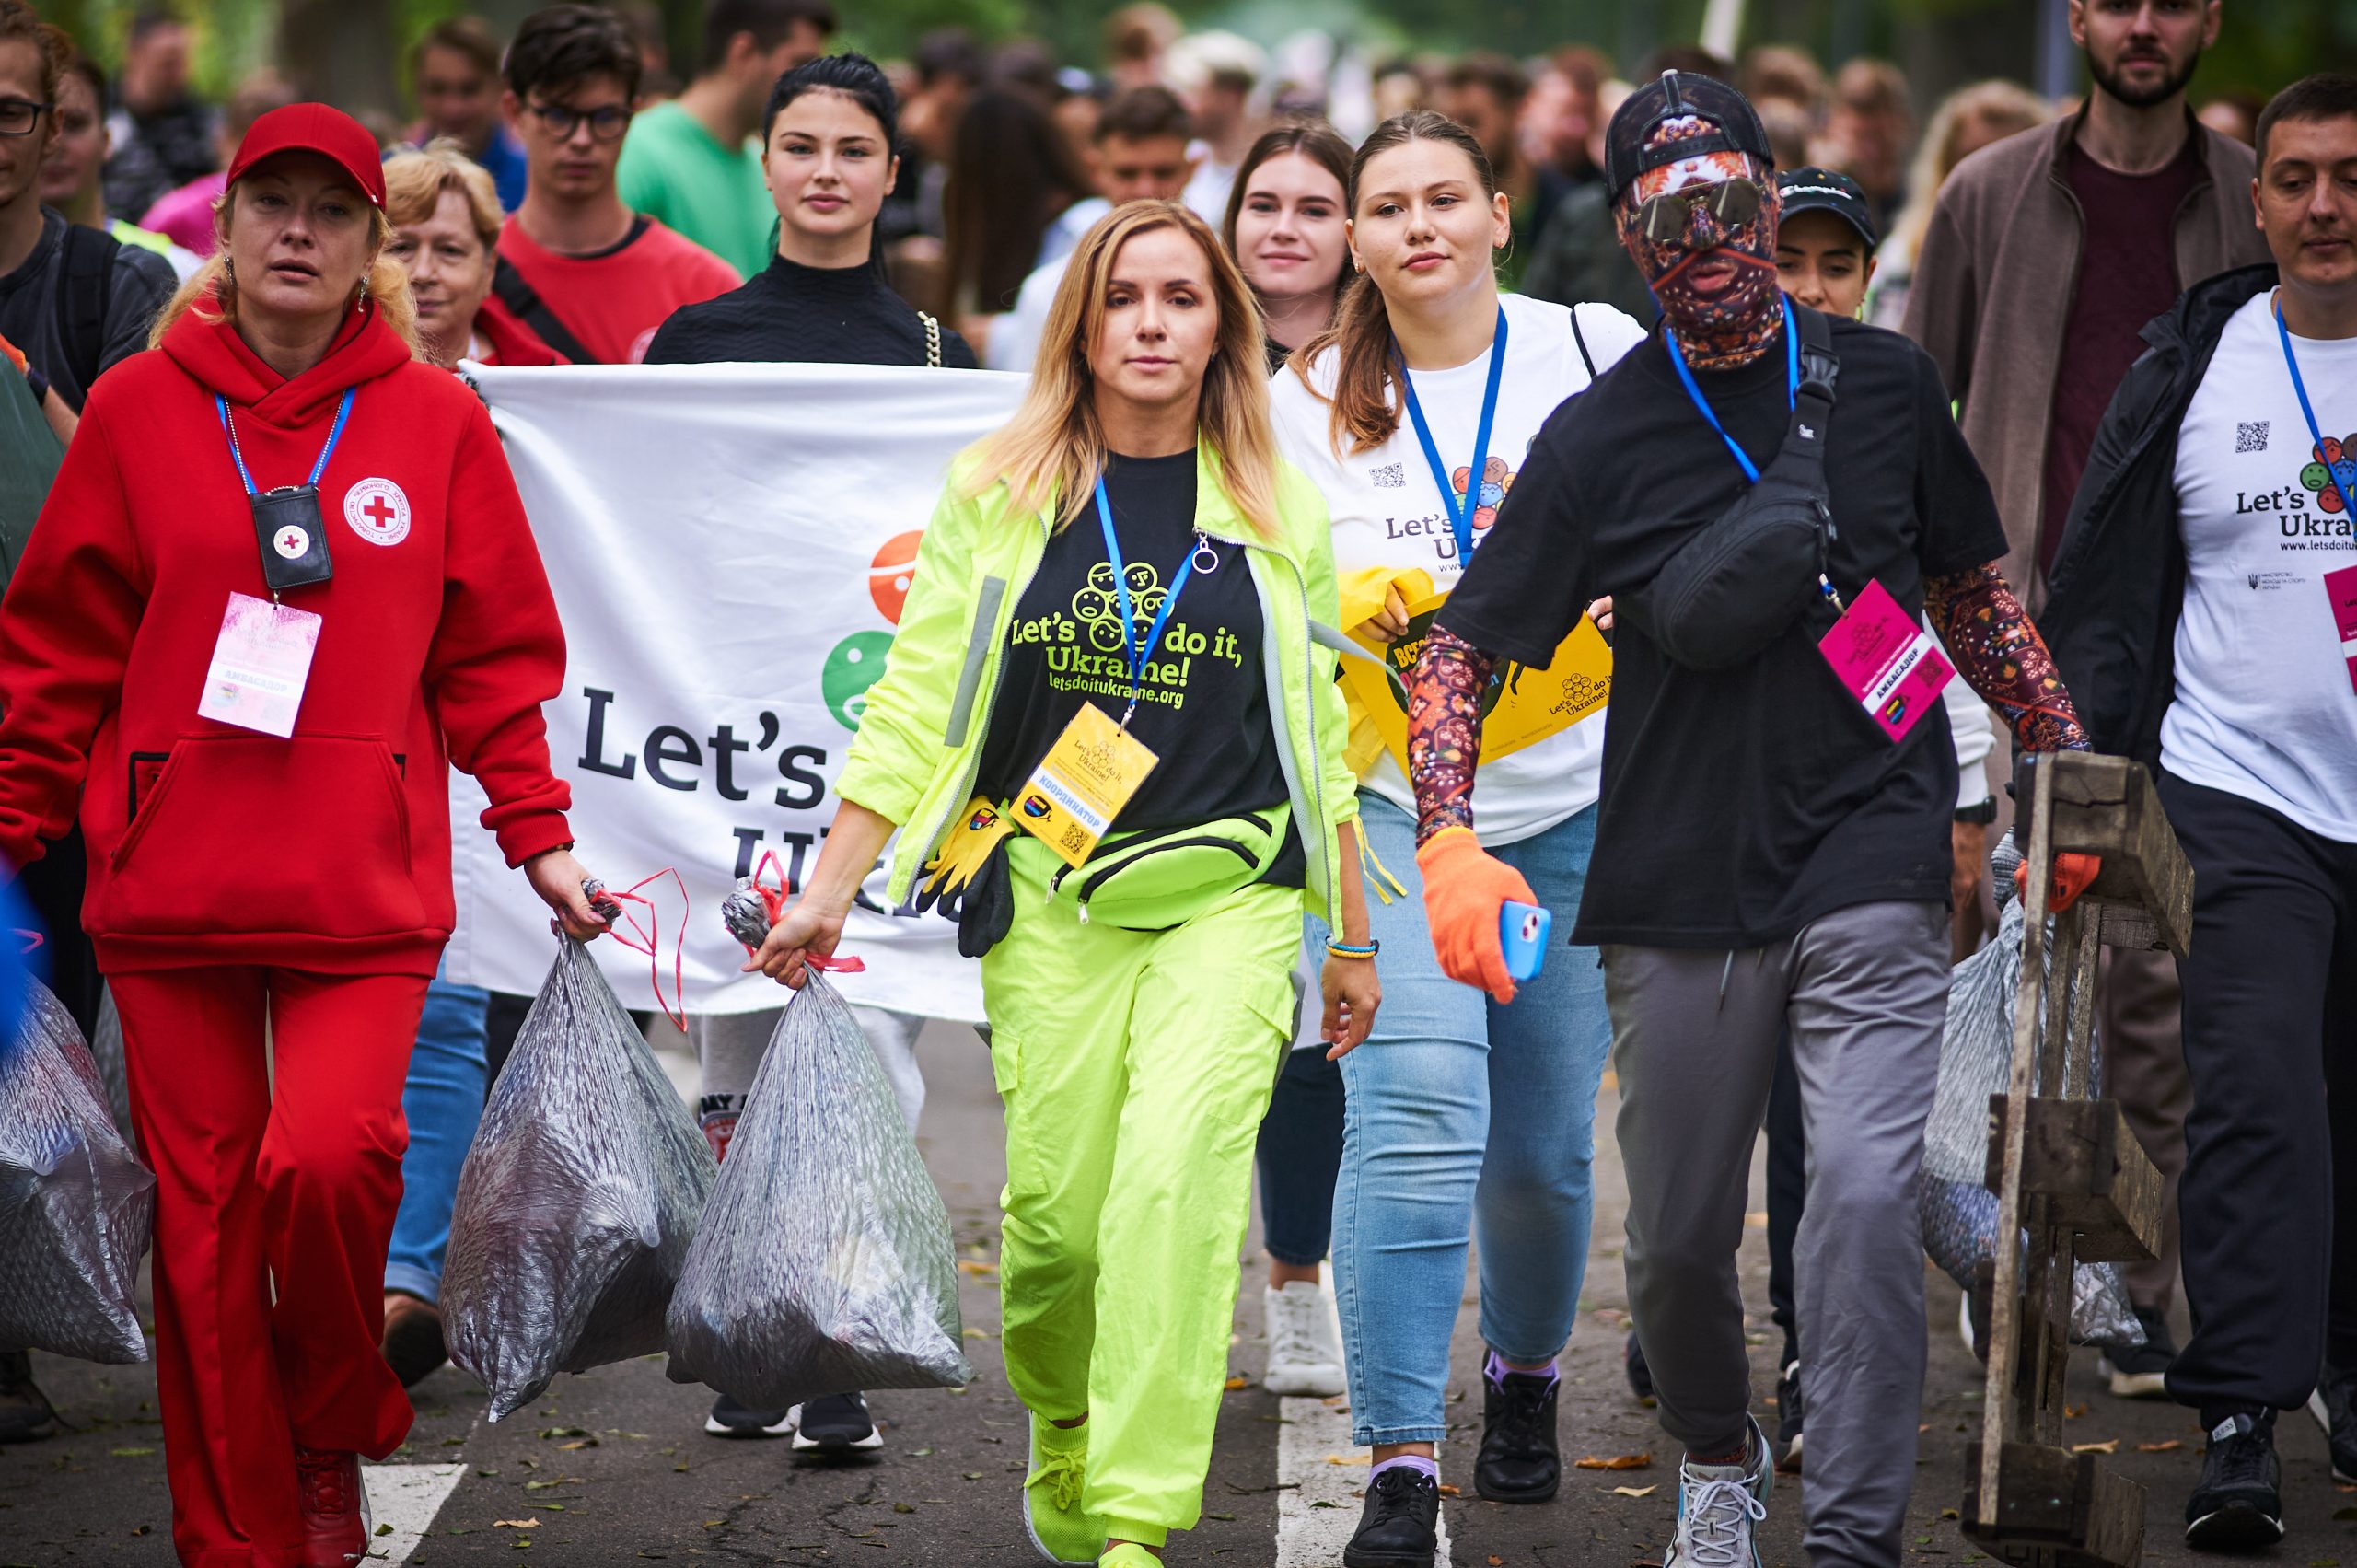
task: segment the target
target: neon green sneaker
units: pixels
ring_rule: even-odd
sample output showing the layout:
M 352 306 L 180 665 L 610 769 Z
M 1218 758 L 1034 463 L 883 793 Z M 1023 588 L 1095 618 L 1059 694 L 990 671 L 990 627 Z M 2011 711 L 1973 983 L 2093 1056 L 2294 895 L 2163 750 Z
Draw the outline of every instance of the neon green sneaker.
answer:
M 1030 1420 L 1029 1466 L 1025 1485 L 1025 1521 L 1031 1541 L 1047 1562 L 1076 1568 L 1092 1568 L 1106 1547 L 1107 1532 L 1102 1520 L 1080 1511 L 1088 1442 L 1086 1425 L 1064 1430 L 1034 1411 Z
M 1156 1557 L 1144 1546 L 1125 1541 L 1105 1554 L 1097 1562 L 1097 1568 L 1161 1568 L 1162 1560 Z

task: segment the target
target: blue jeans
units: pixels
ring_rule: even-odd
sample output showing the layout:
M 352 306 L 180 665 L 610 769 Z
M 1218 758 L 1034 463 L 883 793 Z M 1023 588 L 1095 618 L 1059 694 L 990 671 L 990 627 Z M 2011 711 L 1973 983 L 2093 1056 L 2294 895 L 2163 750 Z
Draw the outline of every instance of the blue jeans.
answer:
M 437 976 L 428 989 L 403 1095 L 403 1112 L 409 1127 L 409 1141 L 401 1169 L 403 1185 L 385 1273 L 385 1288 L 436 1303 L 459 1177 L 478 1124 L 486 1091 L 486 1016 L 489 993 L 478 988 L 453 984 Z
M 1378 861 L 1408 887 L 1387 904 L 1369 889 L 1370 928 L 1380 942 L 1383 1002 L 1369 1040 L 1341 1061 L 1347 1089 L 1343 1162 L 1335 1202 L 1334 1267 L 1356 1446 L 1442 1441 L 1450 1341 L 1463 1290 L 1468 1242 L 1479 1237 L 1481 1331 L 1486 1343 L 1509 1362 L 1534 1365 L 1556 1355 L 1574 1328 L 1592 1220 L 1593 1112 L 1611 1036 L 1596 949 L 1566 947 L 1596 834 L 1593 807 L 1538 835 L 1492 851 L 1526 877 L 1555 923 L 1545 969 L 1505 1007 L 1441 973 L 1425 919 L 1411 817 L 1384 799 L 1361 794 L 1361 832 Z
M 1324 1260 L 1329 1251 L 1334 1198 L 1343 1142 L 1344 1090 L 1340 1064 L 1327 1060 L 1323 1042 L 1289 1051 L 1258 1135 L 1256 1156 L 1260 1180 L 1265 1250 L 1280 1263 L 1311 1268 Z M 1322 948 L 1325 929 L 1320 923 L 1316 942 Z

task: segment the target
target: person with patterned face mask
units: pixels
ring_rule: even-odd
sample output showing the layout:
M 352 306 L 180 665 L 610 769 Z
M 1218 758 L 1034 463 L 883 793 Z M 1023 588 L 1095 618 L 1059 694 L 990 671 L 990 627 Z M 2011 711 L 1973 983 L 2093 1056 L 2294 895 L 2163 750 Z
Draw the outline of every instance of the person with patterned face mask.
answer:
M 1663 322 L 1543 427 L 1483 546 L 1440 614 L 1413 675 L 1410 749 L 1427 916 L 1442 969 L 1472 984 L 1502 982 L 1500 907 L 1530 895 L 1472 831 L 1483 687 L 1500 660 L 1543 668 L 1565 633 L 1602 596 L 1618 605 L 1596 842 L 1572 941 L 1601 947 L 1630 1200 L 1625 1256 L 1631 1305 L 1666 1430 L 1685 1449 L 1670 1568 L 1747 1565 L 1772 1474 L 1768 1443 L 1754 1423 L 1736 1261 L 1753 1152 L 1782 1034 L 1789 1029 L 1812 1156 L 1795 1256 L 1808 1426 L 1805 1548 L 1811 1563 L 1894 1568 L 1911 1483 L 1926 1336 L 1915 1188 L 1946 1006 L 1948 830 L 1957 775 L 1940 691 L 1957 669 L 2033 751 L 2086 746 L 2044 645 L 1994 566 L 2006 543 L 1987 484 L 1957 432 L 1933 361 L 1906 339 L 1786 301 L 1775 268 L 1780 206 L 1767 139 L 1746 99 L 1712 79 L 1670 72 L 1624 102 L 1608 131 L 1607 175 L 1621 240 L 1664 309 Z M 1887 691 L 1863 642 L 1887 633 L 1907 672 Z M 2069 856 L 2059 876 L 2074 897 L 2094 867 Z M 1810 520 L 1790 535 L 1759 525 L 1779 512 Z

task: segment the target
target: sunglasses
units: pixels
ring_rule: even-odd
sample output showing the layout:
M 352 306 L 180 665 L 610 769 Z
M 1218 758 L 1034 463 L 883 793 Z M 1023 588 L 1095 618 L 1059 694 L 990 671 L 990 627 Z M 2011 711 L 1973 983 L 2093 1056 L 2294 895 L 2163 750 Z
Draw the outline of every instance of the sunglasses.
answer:
M 1723 228 L 1738 226 L 1758 216 L 1766 197 L 1762 186 L 1750 179 L 1732 178 L 1722 181 L 1655 195 L 1642 203 L 1637 212 L 1639 228 L 1647 240 L 1665 244 L 1683 238 L 1689 231 L 1693 208 L 1699 205 Z

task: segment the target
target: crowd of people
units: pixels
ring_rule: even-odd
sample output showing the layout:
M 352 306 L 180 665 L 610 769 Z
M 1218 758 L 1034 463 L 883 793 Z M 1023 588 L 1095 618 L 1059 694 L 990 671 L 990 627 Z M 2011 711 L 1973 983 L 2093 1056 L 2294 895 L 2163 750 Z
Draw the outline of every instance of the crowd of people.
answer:
M 156 1355 L 178 1551 L 192 1568 L 348 1562 L 366 1551 L 360 1463 L 403 1440 L 411 1386 L 445 1360 L 439 1286 L 459 1167 L 529 1002 L 446 980 L 451 767 L 481 784 L 486 829 L 574 938 L 603 933 L 540 714 L 563 678 L 565 637 L 496 433 L 456 366 L 803 362 L 1025 373 L 1019 410 L 946 475 L 883 678 L 869 691 L 821 855 L 749 967 L 799 987 L 881 859 L 894 902 L 944 893 L 981 972 L 1008 1156 L 1002 1258 L 1006 1376 L 1031 1415 L 1023 1516 L 1048 1561 L 1144 1568 L 1200 1516 L 1256 1166 L 1267 1252 L 1268 1388 L 1347 1400 L 1371 1469 L 1346 1568 L 1427 1568 L 1437 1550 L 1451 1337 L 1472 1248 L 1486 1356 L 1472 1490 L 1519 1505 L 1557 1495 L 1559 1374 L 1591 1249 L 1595 1102 L 1611 1066 L 1628 1191 L 1629 1380 L 1680 1448 L 1673 1568 L 1743 1568 L 1778 1469 L 1798 1470 L 1812 1564 L 1898 1563 L 1928 1335 L 1916 1193 L 1954 965 L 1989 937 L 2008 757 L 2092 749 L 2147 764 L 2196 875 L 2189 953 L 2107 952 L 2099 993 L 2104 1083 L 2166 1183 L 2165 1245 L 2126 1274 L 2139 1334 L 2096 1346 L 2110 1393 L 2190 1406 L 2209 1434 L 2186 1539 L 2232 1551 L 2283 1534 L 2276 1413 L 2314 1408 L 2340 1473 L 2357 1477 L 2357 1124 L 2340 1111 L 2357 1031 L 2357 76 L 2316 74 L 2261 101 L 2188 97 L 2223 0 L 2073 0 L 2088 90 L 2071 104 L 1983 81 L 1919 116 L 1889 64 L 1667 48 L 1624 79 L 1599 52 L 1371 62 L 1187 30 L 1153 4 L 1111 17 L 1099 72 L 945 29 L 900 63 L 834 51 L 830 0 L 715 0 L 683 80 L 635 9 L 553 4 L 502 39 L 471 16 L 428 27 L 407 63 L 419 118 L 370 124 L 258 75 L 215 110 L 191 91 L 187 29 L 162 12 L 134 21 L 115 78 L 17 0 L 0 0 L 0 384 L 14 470 L 56 475 L 37 523 L 10 517 L 0 629 L 0 854 L 50 930 L 51 983 L 87 1033 L 119 1014 L 140 1149 L 157 1172 Z M 718 1391 L 705 1430 L 843 1462 L 882 1446 L 859 1392 L 759 1410 Z M 778 1012 L 690 1017 L 704 1135 L 724 1160 Z M 1756 1417 L 1736 1265 L 1755 1141 L 1767 1129 L 1774 1434 Z M 924 1105 L 913 1015 L 858 1013 L 912 1128 Z M 1114 643 L 1088 671 L 1047 656 L 1041 627 L 1118 592 Z M 18 1350 L 0 1350 L 0 1444 L 45 1436 L 55 1416 Z M 1893 704 L 1844 648 L 1907 645 L 1939 701 Z M 1609 701 L 1549 708 L 1523 678 L 1609 658 Z M 1527 905 L 1558 935 L 1537 972 L 1511 969 L 1503 924 Z M 1388 662 L 1405 735 L 1381 723 L 1341 660 Z M 1154 657 L 1178 601 L 1231 658 Z M 2101 867 L 2063 854 L 2049 902 L 2067 908 Z

